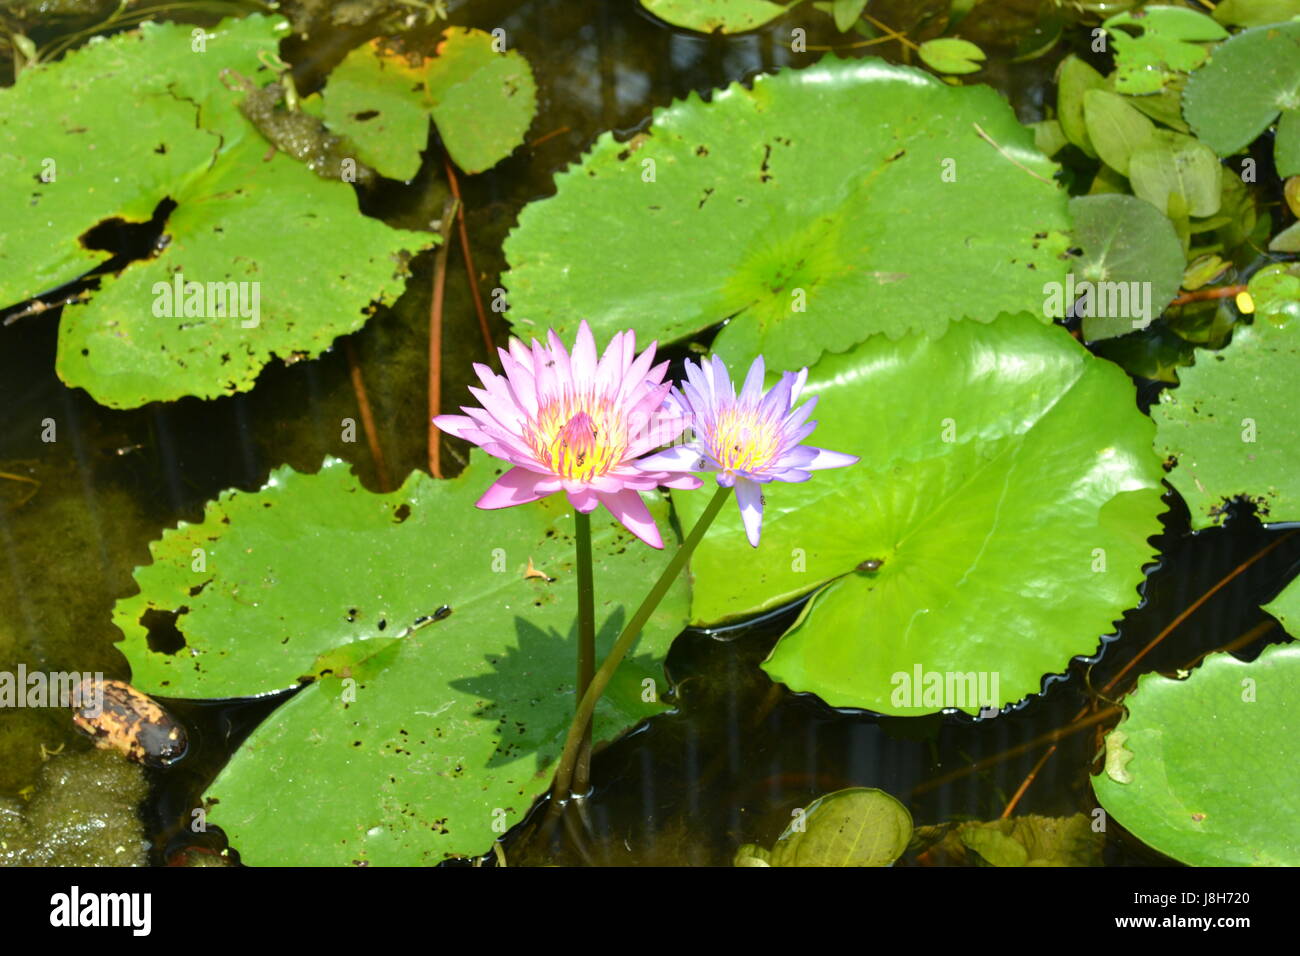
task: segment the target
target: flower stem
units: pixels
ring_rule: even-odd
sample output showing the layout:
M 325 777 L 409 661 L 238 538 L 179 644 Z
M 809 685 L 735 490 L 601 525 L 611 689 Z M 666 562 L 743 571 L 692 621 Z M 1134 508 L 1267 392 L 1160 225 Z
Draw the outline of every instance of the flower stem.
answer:
M 558 765 L 552 789 L 550 814 L 558 812 L 570 795 L 579 753 L 579 745 L 582 740 L 590 740 L 590 724 L 597 702 L 646 623 L 682 570 L 729 495 L 731 488 L 719 487 L 699 519 L 626 626 L 582 695 Z
M 577 698 L 579 703 L 591 683 L 595 669 L 595 644 L 594 591 L 590 515 L 574 510 L 578 598 L 578 629 Z M 576 760 L 575 775 L 579 783 L 585 782 L 589 768 L 591 741 L 590 725 L 582 735 Z

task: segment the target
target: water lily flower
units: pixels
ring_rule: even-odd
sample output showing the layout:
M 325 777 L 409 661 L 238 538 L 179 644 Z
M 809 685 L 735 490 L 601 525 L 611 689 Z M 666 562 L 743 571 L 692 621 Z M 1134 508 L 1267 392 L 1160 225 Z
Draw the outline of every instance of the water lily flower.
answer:
M 806 368 L 797 373 L 785 372 L 780 381 L 764 394 L 765 365 L 761 355 L 751 365 L 738 397 L 723 360 L 717 357 L 698 366 L 686 360 L 687 381 L 672 394 L 671 402 L 691 416 L 694 439 L 642 459 L 639 466 L 651 471 L 715 472 L 718 485 L 733 488 L 750 545 L 758 547 L 764 503 L 762 485 L 775 481 L 800 482 L 810 479 L 812 471 L 853 465 L 859 456 L 799 444 L 814 431 L 817 421 L 807 421 L 817 402 L 817 396 L 793 410 L 808 376 Z
M 495 509 L 533 502 L 563 489 L 575 510 L 586 514 L 603 504 L 621 524 L 651 547 L 663 548 L 662 538 L 640 494 L 659 485 L 681 488 L 698 488 L 702 482 L 688 472 L 641 468 L 636 458 L 677 439 L 689 424 L 686 417 L 665 402 L 673 385 L 662 381 L 669 362 L 653 366 L 655 343 L 636 356 L 634 331 L 616 333 L 598 361 L 592 332 L 584 319 L 580 325 L 571 355 L 553 331 L 547 331 L 547 345 L 534 340 L 530 347 L 511 337 L 508 349 L 499 349 L 504 376 L 477 362 L 474 367 L 484 387 L 470 389 L 482 407 L 462 407 L 463 415 L 441 415 L 432 420 L 439 429 L 473 443 L 513 465 L 477 501 L 478 508 Z

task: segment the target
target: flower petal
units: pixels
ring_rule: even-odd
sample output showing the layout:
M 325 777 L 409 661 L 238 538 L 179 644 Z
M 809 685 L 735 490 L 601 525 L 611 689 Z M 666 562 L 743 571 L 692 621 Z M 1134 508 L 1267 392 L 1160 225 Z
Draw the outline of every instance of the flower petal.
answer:
M 762 391 L 765 374 L 765 365 L 763 357 L 759 355 L 753 361 L 743 384 L 740 396 L 741 402 L 757 404 L 762 396 Z
M 633 464 L 642 471 L 655 471 L 686 472 L 703 469 L 705 463 L 698 449 L 689 445 L 679 445 L 636 460 Z
M 748 539 L 752 547 L 759 546 L 763 509 L 763 498 L 761 484 L 742 478 L 735 481 L 735 494 Z
M 662 539 L 645 503 L 637 491 L 627 490 L 615 494 L 598 493 L 601 502 L 606 506 L 616 519 L 637 537 L 653 548 L 663 549 Z
M 858 456 L 810 446 L 800 446 L 815 453 L 811 459 L 796 466 L 807 471 L 850 466 L 861 460 Z
M 481 509 L 489 510 L 503 508 L 536 501 L 560 489 L 560 481 L 541 475 L 521 467 L 513 467 L 502 475 L 484 494 L 476 504 Z

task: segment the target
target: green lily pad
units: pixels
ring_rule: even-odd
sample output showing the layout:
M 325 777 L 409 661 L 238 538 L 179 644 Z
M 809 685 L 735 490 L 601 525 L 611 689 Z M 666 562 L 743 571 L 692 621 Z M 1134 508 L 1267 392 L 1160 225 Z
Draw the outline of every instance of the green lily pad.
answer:
M 1189 78 L 1183 97 L 1184 115 L 1197 136 L 1220 156 L 1228 156 L 1250 144 L 1283 112 L 1300 109 L 1300 21 L 1259 27 L 1243 31 L 1218 47 L 1211 62 Z
M 1124 11 L 1106 20 L 1103 25 L 1109 34 L 1114 48 L 1116 68 L 1114 85 L 1118 92 L 1130 94 L 1148 94 L 1157 92 L 1176 78 L 1178 72 L 1188 72 L 1200 66 L 1210 56 L 1206 42 L 1227 38 L 1227 31 L 1211 18 L 1184 7 L 1164 6 L 1147 6 L 1137 12 Z M 1140 32 L 1135 35 L 1119 27 L 1137 28 Z
M 736 555 L 746 543 L 739 515 L 725 510 L 693 556 L 693 619 L 705 624 L 777 606 L 824 584 L 763 665 L 768 674 L 797 691 L 811 691 L 830 704 L 912 716 L 954 706 L 972 713 L 1038 693 L 1043 675 L 1062 672 L 1073 655 L 1090 654 L 1126 608 L 1135 604 L 1144 562 L 1154 553 L 1146 538 L 1159 531 L 1161 467 L 1151 448 L 1154 426 L 1135 408 L 1133 385 L 1117 366 L 1092 356 L 1059 327 L 1043 327 L 1030 315 L 1002 316 L 992 324 L 954 323 L 940 340 L 914 334 L 894 343 L 876 336 L 844 355 L 828 356 L 809 372 L 808 389 L 820 396 L 813 444 L 862 456 L 854 467 L 820 472 L 804 484 L 768 484 L 761 545 L 737 574 Z M 674 496 L 685 527 L 703 507 L 700 492 Z M 939 701 L 931 698 L 932 673 L 944 684 Z M 881 562 L 876 570 L 859 570 L 867 560 Z
M 1300 638 L 1300 578 L 1291 582 L 1274 600 L 1267 604 L 1263 605 L 1263 609 L 1278 620 L 1291 636 Z
M 65 383 L 85 388 L 101 404 L 124 408 L 191 395 L 208 398 L 250 389 L 262 367 L 275 356 L 301 358 L 319 355 L 339 336 L 362 327 L 370 301 L 394 299 L 405 286 L 400 256 L 434 241 L 428 234 L 398 231 L 358 214 L 352 187 L 322 179 L 284 154 L 267 155 L 267 144 L 236 108 L 241 94 L 222 85 L 222 70 L 257 76 L 259 53 L 273 53 L 287 26 L 280 18 L 253 17 L 225 22 L 205 34 L 205 51 L 194 51 L 190 24 L 144 24 L 139 30 L 92 42 L 59 62 L 22 71 L 15 86 L 0 91 L 0 176 L 17 187 L 0 192 L 0 219 L 10 226 L 0 233 L 0 304 L 17 303 L 77 278 L 108 256 L 86 248 L 78 237 L 108 219 L 145 222 L 168 197 L 178 204 L 165 223 L 166 244 L 158 254 L 104 279 L 87 304 L 66 307 L 61 320 L 56 368 Z M 178 282 L 196 284 L 179 302 L 168 291 Z M 48 168 L 53 181 L 39 179 Z
M 331 72 L 323 96 L 325 122 L 336 132 L 346 137 L 357 146 L 358 158 L 384 176 L 404 181 L 412 179 L 420 168 L 420 154 L 427 142 L 429 114 L 424 101 L 424 69 L 410 66 L 404 57 L 382 53 L 375 41 L 355 49 Z
M 119 601 L 114 612 L 136 687 L 173 697 L 216 698 L 257 695 L 316 678 L 257 728 L 210 788 L 210 821 L 223 827 L 247 863 L 280 865 L 429 864 L 448 856 L 482 853 L 549 785 L 548 769 L 561 750 L 574 705 L 576 614 L 571 512 L 560 495 L 522 507 L 482 512 L 473 504 L 502 468 L 476 451 L 463 475 L 443 482 L 415 472 L 395 493 L 366 492 L 344 462 L 330 459 L 316 476 L 279 468 L 258 493 L 228 491 L 209 504 L 201 524 L 182 524 L 151 545 L 153 563 L 135 571 L 141 594 Z M 688 585 L 676 582 L 597 710 L 596 738 L 606 739 L 660 708 L 661 659 L 686 619 Z M 643 547 L 612 521 L 593 520 L 599 656 L 607 654 L 620 627 L 672 554 Z M 179 631 L 184 646 L 158 641 L 171 627 Z M 656 500 L 651 513 L 666 527 L 667 505 Z M 525 575 L 530 565 L 555 580 Z M 267 807 L 293 807 L 293 813 L 267 813 Z
M 660 19 L 674 26 L 705 33 L 719 32 L 729 34 L 753 30 L 777 18 L 786 12 L 786 6 L 766 0 L 640 0 L 642 7 Z
M 1084 339 L 1091 341 L 1124 335 L 1145 327 L 1160 314 L 1178 293 L 1185 263 L 1182 246 L 1170 221 L 1142 200 L 1118 193 L 1072 198 L 1069 208 L 1076 224 L 1076 242 L 1084 254 L 1076 269 L 1080 281 L 1091 285 L 1075 289 L 1083 293 L 1072 305 L 1082 318 Z M 1062 299 L 1062 304 L 1067 310 L 1072 304 Z M 1065 313 L 1052 308 L 1052 315 Z
M 736 83 L 706 103 L 695 96 L 656 112 L 649 132 L 622 144 L 603 134 L 581 165 L 556 176 L 557 196 L 526 206 L 505 245 L 511 323 L 530 332 L 555 326 L 562 338 L 585 316 L 598 334 L 632 326 L 648 339 L 676 340 L 733 317 L 718 339 L 718 350 L 741 359 L 763 351 L 771 367 L 797 368 L 881 331 L 894 338 L 916 329 L 938 334 L 950 319 L 988 320 L 999 310 L 1041 310 L 1043 282 L 1064 279 L 1067 219 L 1064 192 L 1049 179 L 1057 167 L 1034 150 L 1032 133 L 1018 124 L 1006 103 L 988 87 L 952 87 L 926 73 L 873 59 L 841 60 L 830 56 L 815 66 L 756 78 L 751 91 Z M 971 289 L 971 275 L 983 277 L 977 293 Z
M 739 866 L 806 867 L 881 867 L 890 865 L 907 849 L 912 833 L 912 818 L 906 807 L 887 792 L 871 788 L 848 788 L 819 797 L 788 826 L 770 851 L 751 845 L 742 846 L 734 863 Z
M 437 49 L 438 56 L 428 66 L 426 80 L 432 113 L 442 140 L 454 162 L 467 173 L 477 173 L 496 165 L 522 143 L 536 112 L 536 85 L 529 63 L 517 50 L 497 51 L 495 37 L 480 30 L 449 28 Z
M 1276 323 L 1284 323 L 1300 318 L 1300 263 L 1275 263 L 1259 270 L 1252 275 L 1247 286 L 1247 291 L 1251 297 L 1257 322 L 1260 318 L 1269 319 Z
M 1300 473 L 1296 468 L 1296 449 L 1300 447 L 1300 398 L 1292 384 L 1300 378 L 1300 321 L 1287 321 L 1283 326 L 1266 317 L 1257 317 L 1253 324 L 1236 326 L 1231 344 L 1220 352 L 1198 352 L 1196 364 L 1180 373 L 1181 386 L 1163 392 L 1151 412 L 1157 426 L 1156 447 L 1160 454 L 1178 460 L 1168 478 L 1189 505 L 1192 528 L 1203 528 L 1222 521 L 1226 502 L 1238 497 L 1249 497 L 1256 505 L 1262 521 L 1273 523 L 1300 519 Z
M 1294 785 L 1295 768 L 1300 761 L 1300 644 L 1292 643 L 1267 647 L 1253 663 L 1245 663 L 1226 653 L 1210 655 L 1186 680 L 1171 680 L 1156 674 L 1145 674 L 1126 699 L 1128 714 L 1110 736 L 1124 734 L 1124 748 L 1132 755 L 1126 765 L 1129 782 L 1121 782 L 1104 772 L 1092 778 L 1095 794 L 1105 811 L 1147 845 L 1186 864 L 1201 866 L 1300 866 L 1300 793 Z
M 969 41 L 958 38 L 939 38 L 923 42 L 918 48 L 917 52 L 923 62 L 938 72 L 952 74 L 964 74 L 976 72 L 981 69 L 986 56 L 979 46 Z

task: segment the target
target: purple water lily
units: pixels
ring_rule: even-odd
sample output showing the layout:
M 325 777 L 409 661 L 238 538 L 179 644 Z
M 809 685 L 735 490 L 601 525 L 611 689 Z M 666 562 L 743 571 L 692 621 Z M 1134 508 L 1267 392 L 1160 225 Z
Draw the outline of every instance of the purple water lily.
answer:
M 775 481 L 798 482 L 809 480 L 812 471 L 851 465 L 860 460 L 857 456 L 799 444 L 814 431 L 817 421 L 807 421 L 817 402 L 816 396 L 794 410 L 807 376 L 806 368 L 797 373 L 785 372 L 780 381 L 764 394 L 765 365 L 761 355 L 752 363 L 738 396 L 723 361 L 716 356 L 698 367 L 688 360 L 685 364 L 687 381 L 669 397 L 692 419 L 693 440 L 638 460 L 638 467 L 651 471 L 716 473 L 719 486 L 735 488 L 736 498 L 751 547 L 759 544 L 764 503 L 762 485 Z

